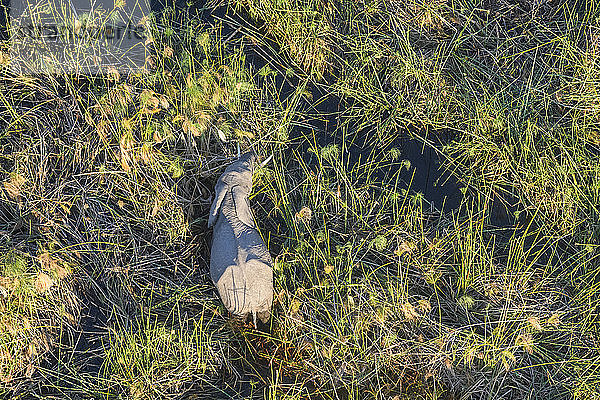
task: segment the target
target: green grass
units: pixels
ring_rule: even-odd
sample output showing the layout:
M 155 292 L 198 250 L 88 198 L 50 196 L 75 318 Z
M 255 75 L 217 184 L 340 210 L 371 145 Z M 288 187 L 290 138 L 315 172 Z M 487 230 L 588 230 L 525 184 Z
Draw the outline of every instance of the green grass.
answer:
M 403 1 L 340 2 L 233 0 L 224 3 L 213 27 L 191 18 L 181 30 L 170 28 L 155 33 L 155 53 L 148 73 L 128 76 L 111 71 L 94 80 L 61 73 L 42 78 L 17 76 L 0 65 L 0 322 L 0 398 L 214 398 L 571 399 L 600 398 L 598 284 L 600 244 L 600 9 L 593 3 L 564 1 L 539 2 Z M 261 232 L 275 260 L 275 307 L 267 334 L 231 324 L 208 276 L 210 237 L 206 224 L 214 182 L 236 151 L 238 145 L 274 159 L 256 172 L 251 203 Z M 442 212 L 400 177 L 401 171 L 416 172 L 396 140 L 407 136 L 433 149 L 462 188 L 463 198 L 459 208 Z M 508 213 L 504 226 L 497 226 L 498 213 Z M 361 145 L 360 159 L 349 156 Z

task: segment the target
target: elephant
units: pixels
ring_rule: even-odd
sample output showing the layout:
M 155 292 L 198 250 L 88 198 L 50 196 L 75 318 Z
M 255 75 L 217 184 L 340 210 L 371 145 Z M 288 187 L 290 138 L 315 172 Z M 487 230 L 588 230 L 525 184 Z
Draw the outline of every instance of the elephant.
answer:
M 257 158 L 254 152 L 248 152 L 228 166 L 217 182 L 215 188 L 215 196 L 209 213 L 208 228 L 213 227 L 213 234 L 210 263 L 210 275 L 226 308 L 236 317 L 245 319 L 251 313 L 256 327 L 256 316 L 265 324 L 269 319 L 273 300 L 273 261 L 265 244 L 256 227 L 249 203 L 248 196 L 252 189 L 252 177 Z

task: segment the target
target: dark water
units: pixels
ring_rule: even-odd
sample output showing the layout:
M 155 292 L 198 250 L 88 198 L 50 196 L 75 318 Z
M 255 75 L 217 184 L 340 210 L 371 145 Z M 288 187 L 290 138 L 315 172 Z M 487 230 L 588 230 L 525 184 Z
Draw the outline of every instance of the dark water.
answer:
M 371 162 L 380 163 L 384 166 L 373 174 L 376 179 L 386 185 L 394 184 L 398 176 L 398 189 L 406 189 L 412 194 L 421 193 L 431 211 L 448 212 L 458 208 L 462 200 L 461 184 L 443 165 L 443 158 L 438 150 L 431 145 L 427 145 L 418 139 L 411 137 L 408 132 L 402 132 L 397 134 L 395 139 L 386 144 L 372 144 L 340 143 L 340 139 L 325 133 L 318 143 L 324 146 L 330 144 L 337 144 L 346 148 L 345 161 L 349 170 L 356 166 Z M 392 151 L 399 152 L 399 158 L 392 162 L 385 162 L 385 157 Z M 405 160 L 409 162 L 410 166 L 406 168 Z
M 0 41 L 3 40 L 8 40 L 7 21 L 8 23 L 8 11 L 10 4 L 10 0 L 0 0 Z
M 460 205 L 462 198 L 461 186 L 455 177 L 442 167 L 442 161 L 438 152 L 431 147 L 424 144 L 415 139 L 401 138 L 394 143 L 400 150 L 403 156 L 410 161 L 411 168 L 400 173 L 402 179 L 408 186 L 409 182 L 411 191 L 422 193 L 427 201 L 431 204 L 433 208 L 443 211 L 447 211 L 455 209 Z
M 81 295 L 85 296 L 86 304 L 82 310 L 80 322 L 80 328 L 77 334 L 76 343 L 74 350 L 74 354 L 80 361 L 80 373 L 89 374 L 98 374 L 104 359 L 102 354 L 106 345 L 105 341 L 108 333 L 108 318 L 104 311 L 97 307 L 96 304 L 103 304 L 92 300 L 88 289 Z

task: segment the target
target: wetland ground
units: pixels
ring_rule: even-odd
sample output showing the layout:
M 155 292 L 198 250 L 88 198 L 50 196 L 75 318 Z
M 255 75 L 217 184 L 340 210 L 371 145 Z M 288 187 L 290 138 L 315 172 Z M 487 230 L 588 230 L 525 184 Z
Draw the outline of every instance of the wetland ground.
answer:
M 157 6 L 153 48 L 146 73 L 126 75 L 110 69 L 93 79 L 72 74 L 25 76 L 10 72 L 8 42 L 0 44 L 0 399 L 190 399 L 211 398 L 328 399 L 599 399 L 600 391 L 600 7 L 593 2 L 570 0 L 335 0 L 226 0 Z M 275 261 L 275 307 L 270 324 L 263 332 L 231 324 L 208 275 L 211 232 L 205 227 L 215 180 L 236 154 L 238 145 L 274 159 L 256 172 L 251 202 L 257 223 Z

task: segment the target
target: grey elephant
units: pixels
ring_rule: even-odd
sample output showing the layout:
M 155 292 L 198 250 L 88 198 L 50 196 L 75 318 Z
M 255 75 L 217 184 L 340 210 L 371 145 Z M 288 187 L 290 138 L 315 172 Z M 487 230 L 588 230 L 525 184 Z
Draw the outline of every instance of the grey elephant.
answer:
M 227 167 L 216 183 L 216 194 L 210 210 L 208 226 L 213 228 L 213 238 L 211 251 L 210 270 L 211 277 L 225 306 L 234 316 L 245 318 L 251 313 L 256 327 L 256 317 L 265 323 L 270 316 L 273 299 L 273 262 L 268 250 L 258 231 L 249 205 L 248 196 L 252 189 L 252 174 L 257 160 L 253 151 L 244 154 L 237 160 Z

